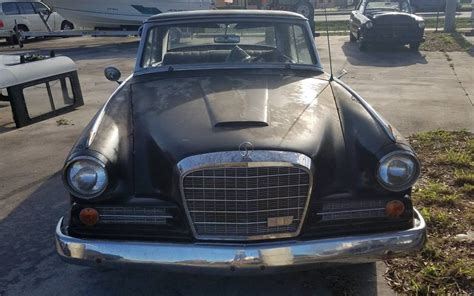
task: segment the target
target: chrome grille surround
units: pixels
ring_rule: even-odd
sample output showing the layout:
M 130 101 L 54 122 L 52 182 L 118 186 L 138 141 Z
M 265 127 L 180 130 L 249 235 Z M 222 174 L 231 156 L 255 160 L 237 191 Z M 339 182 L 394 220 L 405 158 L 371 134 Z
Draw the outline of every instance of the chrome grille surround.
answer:
M 184 206 L 194 237 L 203 240 L 248 241 L 293 237 L 298 236 L 301 230 L 308 207 L 313 184 L 312 163 L 311 158 L 303 154 L 292 152 L 256 150 L 248 157 L 242 156 L 241 151 L 231 151 L 211 153 L 193 156 L 184 159 L 178 163 L 178 169 L 180 173 L 180 188 Z M 290 225 L 274 227 L 269 226 L 269 219 L 290 217 L 294 218 Z M 292 187 L 297 189 L 298 195 L 292 197 L 291 192 Z M 281 177 L 286 178 L 286 184 L 273 186 L 274 183 L 281 184 Z M 196 186 L 196 182 L 191 179 L 199 180 L 203 186 Z M 267 195 L 261 194 L 261 190 L 267 190 Z M 295 203 L 296 199 L 296 206 L 291 207 L 291 202 Z M 262 182 L 267 186 L 258 186 Z M 270 194 L 268 190 L 277 190 Z M 300 182 L 302 178 L 306 182 Z M 286 190 L 286 194 L 281 193 Z

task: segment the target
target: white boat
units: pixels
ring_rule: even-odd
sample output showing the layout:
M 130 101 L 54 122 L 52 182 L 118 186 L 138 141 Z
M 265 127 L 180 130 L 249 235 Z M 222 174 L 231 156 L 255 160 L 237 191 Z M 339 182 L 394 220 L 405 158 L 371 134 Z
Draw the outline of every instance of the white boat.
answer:
M 143 21 L 153 15 L 170 11 L 198 10 L 211 9 L 215 8 L 214 0 L 138 0 L 134 1 L 126 0 L 104 0 L 100 1 L 94 0 L 42 0 L 47 4 L 64 17 L 73 21 L 75 25 L 87 28 L 118 28 L 137 27 L 141 25 Z

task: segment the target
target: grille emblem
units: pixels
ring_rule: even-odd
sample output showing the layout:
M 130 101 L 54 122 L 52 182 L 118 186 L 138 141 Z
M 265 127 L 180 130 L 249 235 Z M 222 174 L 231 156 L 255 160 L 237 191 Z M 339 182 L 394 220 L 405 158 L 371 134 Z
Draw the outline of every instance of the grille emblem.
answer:
M 240 153 L 243 158 L 243 159 L 250 160 L 251 160 L 251 156 L 254 150 L 253 144 L 249 142 L 243 142 L 239 147 Z
M 269 227 L 273 227 L 288 226 L 292 224 L 293 223 L 294 217 L 292 216 L 287 216 L 283 217 L 267 218 L 267 226 Z

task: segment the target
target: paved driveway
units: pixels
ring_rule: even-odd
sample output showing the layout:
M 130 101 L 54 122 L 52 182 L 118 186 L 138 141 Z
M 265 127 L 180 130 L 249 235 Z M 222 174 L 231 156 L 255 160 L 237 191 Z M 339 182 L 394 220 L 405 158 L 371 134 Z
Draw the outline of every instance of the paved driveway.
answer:
M 131 73 L 134 64 L 133 57 L 137 44 L 131 39 L 117 39 L 69 38 L 29 44 L 27 46 L 48 49 L 63 47 L 57 53 L 71 56 L 80 66 L 80 74 L 86 105 L 78 110 L 60 118 L 66 118 L 70 124 L 58 126 L 55 118 L 18 130 L 11 129 L 9 124 L 11 120 L 8 108 L 0 108 L 0 173 L 0 295 L 197 295 L 329 295 L 333 294 L 380 295 L 393 295 L 383 280 L 384 267 L 383 263 L 272 276 L 246 277 L 222 277 L 151 272 L 136 270 L 98 270 L 89 268 L 66 265 L 55 255 L 53 244 L 53 233 L 56 222 L 67 210 L 66 192 L 62 186 L 58 172 L 69 149 L 82 129 L 116 86 L 103 78 L 102 72 L 105 65 L 116 65 L 126 74 Z M 473 59 L 465 53 L 450 54 L 451 61 L 442 53 L 414 53 L 403 50 L 399 51 L 379 50 L 360 54 L 355 46 L 345 42 L 345 37 L 332 38 L 335 69 L 345 68 L 350 72 L 344 79 L 349 83 L 406 135 L 417 131 L 439 128 L 454 129 L 465 128 L 473 131 L 472 89 L 473 85 L 472 67 Z M 327 51 L 322 44 L 320 53 L 326 63 Z M 317 38 L 318 43 L 325 44 L 325 39 Z

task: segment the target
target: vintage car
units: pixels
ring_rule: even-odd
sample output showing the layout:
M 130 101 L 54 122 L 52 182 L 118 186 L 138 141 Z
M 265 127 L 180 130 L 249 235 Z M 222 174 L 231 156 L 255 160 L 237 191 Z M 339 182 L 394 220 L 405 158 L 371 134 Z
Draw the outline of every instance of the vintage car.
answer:
M 59 221 L 56 230 L 56 244 L 59 255 L 68 262 L 103 266 L 128 265 L 197 272 L 240 273 L 275 272 L 301 268 L 313 268 L 326 264 L 370 262 L 418 251 L 425 242 L 425 222 L 412 205 L 411 188 L 419 176 L 420 166 L 413 150 L 401 136 L 352 89 L 323 70 L 307 19 L 293 12 L 223 10 L 164 13 L 149 19 L 144 26 L 134 73 L 124 81 L 86 128 L 67 158 L 63 173 L 64 183 L 70 193 L 71 209 L 67 216 Z M 174 43 L 168 33 L 175 28 L 190 33 Z M 120 72 L 110 67 L 105 74 L 112 80 L 119 81 Z
M 412 50 L 417 51 L 424 40 L 424 34 L 425 24 L 423 18 L 413 14 L 409 0 L 362 0 L 351 14 L 349 25 L 350 42 L 357 42 L 359 50 L 365 50 L 369 44 L 409 45 Z

